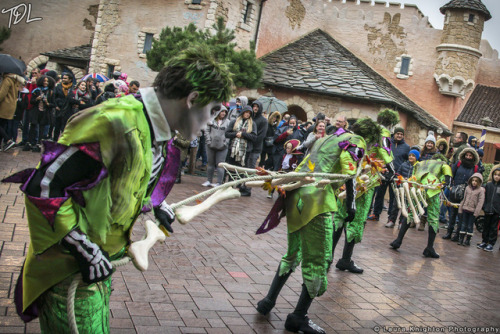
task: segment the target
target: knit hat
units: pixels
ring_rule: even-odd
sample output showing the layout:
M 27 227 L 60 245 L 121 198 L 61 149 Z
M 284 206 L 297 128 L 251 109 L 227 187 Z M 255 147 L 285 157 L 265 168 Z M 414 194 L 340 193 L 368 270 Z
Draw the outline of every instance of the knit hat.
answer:
M 420 155 L 419 151 L 415 150 L 410 150 L 410 153 L 409 151 L 408 155 L 413 154 L 416 158 L 417 162 L 419 160 L 420 156 Z
M 436 140 L 434 136 L 434 132 L 432 131 L 428 131 L 428 135 L 425 141 L 426 144 L 429 141 L 433 142 L 435 146 L 436 143 Z
M 404 135 L 405 131 L 404 128 L 400 126 L 396 126 L 394 129 L 394 134 L 395 134 L 399 132 L 403 133 Z
M 484 155 L 484 151 L 482 149 L 478 149 L 477 152 L 479 156 L 479 157 L 483 157 Z

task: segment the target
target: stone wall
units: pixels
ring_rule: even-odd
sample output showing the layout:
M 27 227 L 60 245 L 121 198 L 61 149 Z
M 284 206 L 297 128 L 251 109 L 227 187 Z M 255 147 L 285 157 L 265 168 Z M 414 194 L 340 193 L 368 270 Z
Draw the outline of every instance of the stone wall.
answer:
M 445 44 L 457 44 L 467 46 L 475 49 L 479 49 L 484 25 L 484 18 L 476 13 L 462 10 L 452 10 L 454 11 L 447 10 L 445 16 L 445 21 L 441 43 Z M 468 22 L 469 18 L 469 14 L 474 15 L 474 19 L 473 22 Z
M 99 0 L 64 1 L 56 0 L 51 0 L 24 2 L 17 0 L 1 0 L 1 7 L 6 13 L 0 13 L 0 26 L 9 26 L 10 9 L 18 5 L 19 21 L 16 25 L 15 20 L 11 20 L 11 37 L 2 44 L 3 52 L 21 58 L 28 64 L 42 53 L 82 45 L 89 43 L 93 34 L 96 21 L 95 14 Z M 28 13 L 29 3 L 32 10 Z
M 379 111 L 388 107 L 381 104 L 372 104 L 362 103 L 324 95 L 293 91 L 287 89 L 273 88 L 272 92 L 277 98 L 286 102 L 289 108 L 298 107 L 304 111 L 307 115 L 307 120 L 312 120 L 319 112 L 323 113 L 328 117 L 334 120 L 337 115 L 342 115 L 349 119 L 356 119 L 364 117 L 369 117 L 375 120 Z M 425 139 L 427 135 L 427 130 L 421 127 L 417 121 L 411 116 L 400 112 L 400 125 L 406 129 L 406 134 L 407 140 L 410 145 L 417 144 L 423 145 Z M 245 90 L 241 91 L 236 95 L 246 95 L 250 100 L 256 99 L 269 92 L 263 88 L 262 90 Z
M 204 0 L 198 5 L 192 4 L 191 0 L 180 1 L 176 0 L 149 0 L 146 7 L 142 2 L 128 0 L 102 0 L 99 10 L 90 68 L 97 72 L 106 73 L 109 65 L 114 65 L 115 69 L 127 73 L 130 80 L 138 80 L 144 85 L 150 85 L 157 73 L 148 68 L 146 62 L 146 56 L 143 52 L 145 38 L 147 33 L 152 34 L 156 39 L 165 27 L 183 27 L 191 23 L 195 24 L 199 29 L 211 29 L 218 16 L 223 16 L 228 28 L 235 30 L 238 47 L 243 48 L 249 48 L 249 41 L 254 39 L 260 2 L 253 0 Z M 247 15 L 247 21 L 243 23 L 243 16 L 249 4 L 250 6 Z M 161 13 L 161 15 L 151 15 L 151 13 Z

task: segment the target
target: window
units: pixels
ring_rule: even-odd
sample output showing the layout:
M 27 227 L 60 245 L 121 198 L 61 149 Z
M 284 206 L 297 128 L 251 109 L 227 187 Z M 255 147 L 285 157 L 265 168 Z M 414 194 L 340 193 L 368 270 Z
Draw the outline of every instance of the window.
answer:
M 197 5 L 201 4 L 201 0 L 192 0 L 192 4 L 197 4 Z
M 411 58 L 409 57 L 402 57 L 401 61 L 401 65 L 400 74 L 404 75 L 408 75 L 409 73 L 410 62 Z
M 151 33 L 146 33 L 145 38 L 144 46 L 143 51 L 143 53 L 145 53 L 151 50 L 152 46 L 153 38 L 154 35 Z
M 468 22 L 469 22 L 473 23 L 474 21 L 474 14 L 469 14 L 468 18 Z
M 113 76 L 115 66 L 113 65 L 109 65 L 108 63 L 107 70 L 107 77 L 111 79 Z
M 250 16 L 252 8 L 252 4 L 249 2 L 248 1 L 246 7 L 245 12 L 243 17 L 243 21 L 246 25 L 247 24 L 250 18 Z

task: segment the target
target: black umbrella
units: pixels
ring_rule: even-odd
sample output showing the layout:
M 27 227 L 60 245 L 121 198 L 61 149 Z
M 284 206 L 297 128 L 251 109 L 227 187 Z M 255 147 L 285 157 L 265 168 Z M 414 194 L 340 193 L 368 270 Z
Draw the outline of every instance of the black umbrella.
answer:
M 288 109 L 287 105 L 285 102 L 274 97 L 260 96 L 257 100 L 261 102 L 262 103 L 263 111 L 267 113 L 271 113 L 275 111 L 277 111 L 281 113 L 282 114 L 289 110 Z
M 10 55 L 6 54 L 0 54 L 0 73 L 11 73 L 23 76 L 26 69 L 26 66 L 23 61 L 20 60 L 15 58 Z

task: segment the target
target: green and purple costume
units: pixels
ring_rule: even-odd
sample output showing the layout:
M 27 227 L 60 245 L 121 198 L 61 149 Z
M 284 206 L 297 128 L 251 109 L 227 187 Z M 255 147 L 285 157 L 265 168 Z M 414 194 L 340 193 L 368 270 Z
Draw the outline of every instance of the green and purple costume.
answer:
M 39 315 L 42 331 L 49 333 L 67 331 L 66 293 L 72 278 L 80 271 L 77 262 L 60 244 L 62 238 L 77 227 L 94 243 L 109 254 L 112 260 L 122 257 L 130 241 L 130 233 L 137 218 L 140 214 L 160 205 L 173 186 L 179 163 L 179 150 L 173 146 L 169 127 L 153 88 L 140 89 L 147 114 L 143 109 L 143 104 L 131 95 L 122 98 L 112 99 L 98 106 L 83 111 L 73 116 L 58 143 L 44 142 L 45 149 L 37 169 L 25 170 L 3 181 L 24 183 L 20 188 L 26 193 L 25 200 L 31 241 L 23 268 L 16 287 L 15 301 L 20 317 L 27 322 Z M 111 277 L 103 281 L 89 285 L 81 284 L 77 290 L 75 312 L 79 331 L 97 333 L 109 331 L 109 302 Z M 64 169 L 64 162 L 76 153 L 84 153 L 89 162 L 98 162 L 100 170 L 65 188 L 62 196 L 54 197 L 49 194 L 50 183 L 41 182 L 41 192 L 39 197 L 30 196 L 26 190 L 36 172 L 46 170 L 44 180 L 50 180 L 50 170 L 59 172 Z M 152 146 L 161 148 L 163 159 L 161 172 L 152 174 Z
M 288 248 L 280 263 L 280 277 L 292 271 L 302 262 L 302 271 L 303 281 L 311 298 L 322 295 L 326 291 L 327 285 L 327 271 L 332 261 L 332 239 L 333 231 L 332 212 L 337 212 L 337 203 L 333 188 L 331 184 L 323 188 L 307 186 L 286 193 L 285 203 L 288 231 Z M 295 172 L 303 172 L 308 170 L 309 166 L 314 166 L 313 173 L 341 173 L 347 175 L 355 175 L 358 164 L 363 156 L 366 145 L 361 137 L 341 129 L 334 134 L 324 137 L 316 141 L 309 154 L 297 168 Z
M 435 160 L 426 160 L 416 164 L 413 170 L 413 174 L 416 178 L 416 182 L 425 185 L 433 185 L 437 186 L 443 182 L 446 176 L 452 176 L 451 167 L 443 161 Z M 426 193 L 427 209 L 427 220 L 431 228 L 437 233 L 439 230 L 439 220 L 440 202 L 439 195 L 441 191 L 440 189 L 428 189 L 424 192 Z M 411 211 L 409 211 L 408 218 L 409 222 L 413 219 Z
M 356 198 L 356 208 L 357 208 L 354 220 L 345 225 L 347 242 L 353 241 L 357 243 L 361 242 L 363 234 L 365 223 L 369 213 L 375 188 L 380 184 L 380 178 L 379 173 L 372 170 L 370 170 L 366 187 L 357 187 Z M 376 159 L 382 160 L 386 165 L 391 163 L 393 160 L 390 137 L 390 132 L 385 128 L 381 126 L 382 134 L 380 142 L 372 146 L 365 157 L 365 160 L 374 154 Z M 347 216 L 347 209 L 344 203 L 344 201 L 339 199 L 338 204 L 339 210 L 334 217 L 335 232 L 344 227 L 344 220 Z

